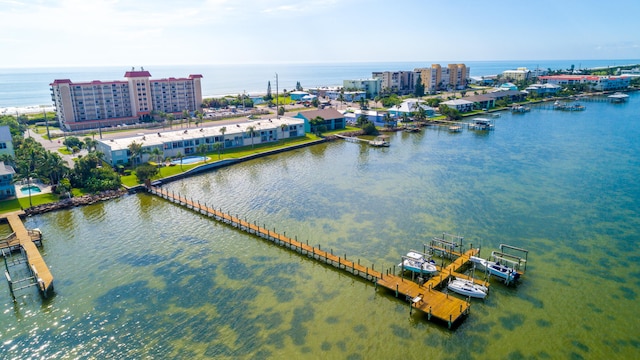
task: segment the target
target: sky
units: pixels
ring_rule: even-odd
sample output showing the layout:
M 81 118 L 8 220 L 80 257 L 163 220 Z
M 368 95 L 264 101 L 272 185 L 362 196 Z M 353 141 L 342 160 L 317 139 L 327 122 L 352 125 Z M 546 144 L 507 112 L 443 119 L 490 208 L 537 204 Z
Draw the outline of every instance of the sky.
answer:
M 211 0 L 0 0 L 0 67 L 123 66 L 226 64 L 421 61 L 543 60 L 640 59 L 640 20 L 640 0 L 581 1 L 567 0 L 456 0 Z

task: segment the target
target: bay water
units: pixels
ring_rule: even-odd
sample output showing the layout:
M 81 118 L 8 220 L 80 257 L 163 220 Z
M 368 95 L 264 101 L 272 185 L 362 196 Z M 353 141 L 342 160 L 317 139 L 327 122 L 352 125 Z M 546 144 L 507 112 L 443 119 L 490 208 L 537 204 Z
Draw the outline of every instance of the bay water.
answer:
M 406 302 L 374 285 L 144 193 L 102 203 L 27 218 L 26 226 L 44 231 L 43 255 L 55 278 L 55 296 L 43 301 L 34 288 L 19 291 L 14 304 L 6 283 L 0 286 L 0 358 L 189 358 L 432 359 L 541 358 L 566 359 L 637 358 L 640 353 L 637 297 L 640 291 L 640 158 L 640 95 L 632 93 L 628 104 L 587 102 L 583 112 L 559 112 L 540 106 L 525 114 L 502 113 L 493 132 L 449 133 L 446 129 L 428 128 L 419 133 L 392 133 L 389 148 L 373 148 L 366 145 L 337 141 L 269 156 L 164 185 L 168 189 L 347 257 L 381 270 L 399 263 L 402 255 L 445 232 L 463 235 L 466 242 L 480 247 L 485 258 L 503 242 L 530 250 L 526 274 L 517 287 L 506 287 L 493 279 L 489 296 L 483 301 L 472 301 L 471 314 L 453 331 L 410 310 Z M 1 225 L 0 232 L 9 233 L 8 225 Z

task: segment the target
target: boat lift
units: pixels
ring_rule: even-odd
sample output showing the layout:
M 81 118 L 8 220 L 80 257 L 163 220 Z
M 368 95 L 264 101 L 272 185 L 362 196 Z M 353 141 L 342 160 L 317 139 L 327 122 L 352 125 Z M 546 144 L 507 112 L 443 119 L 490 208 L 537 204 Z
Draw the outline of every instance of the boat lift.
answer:
M 514 269 L 518 270 L 522 269 L 523 274 L 526 270 L 526 266 L 528 258 L 528 250 L 520 248 L 505 244 L 500 244 L 500 252 L 496 251 L 492 252 L 492 256 L 495 260 L 493 261 L 502 261 L 507 262 L 513 265 Z M 509 250 L 511 252 L 506 252 L 505 250 Z M 514 252 L 518 255 L 512 253 Z
M 6 253 L 4 247 L 1 251 L 4 262 L 5 268 L 5 277 L 9 285 L 10 294 L 15 302 L 16 299 L 15 292 L 33 286 L 37 286 L 38 282 L 35 275 L 34 275 L 19 279 L 13 279 L 10 272 L 10 267 L 18 265 L 27 263 L 26 254 L 21 250 L 22 256 L 16 259 L 7 260 L 7 258 L 11 256 L 11 249 L 6 249 L 8 250 Z M 31 268 L 32 274 L 36 269 Z
M 447 258 L 451 259 L 459 256 L 463 248 L 463 237 L 461 236 L 445 233 L 443 232 L 442 237 L 433 237 L 429 244 L 424 244 L 424 253 L 436 254 L 443 258 Z

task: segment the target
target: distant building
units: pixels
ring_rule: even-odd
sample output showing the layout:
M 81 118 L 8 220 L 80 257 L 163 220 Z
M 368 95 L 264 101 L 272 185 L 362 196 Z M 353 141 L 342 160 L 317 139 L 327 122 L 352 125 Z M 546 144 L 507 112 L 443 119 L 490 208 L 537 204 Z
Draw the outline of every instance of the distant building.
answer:
M 417 82 L 418 73 L 414 71 L 381 71 L 379 72 L 372 72 L 372 78 L 381 80 L 381 90 L 388 90 L 403 95 L 413 93 L 415 90 L 415 86 Z
M 538 79 L 544 84 L 552 84 L 562 86 L 577 84 L 586 84 L 591 90 L 600 91 L 612 91 L 625 89 L 629 87 L 631 78 L 627 76 L 605 76 L 583 75 L 550 75 L 548 76 L 542 76 Z
M 284 138 L 291 138 L 305 135 L 304 126 L 304 121 L 296 118 L 282 117 L 275 119 L 264 119 L 238 124 L 230 124 L 211 127 L 193 128 L 161 132 L 154 134 L 135 135 L 131 137 L 98 141 L 97 150 L 104 154 L 104 159 L 112 166 L 128 164 L 131 154 L 128 147 L 134 142 L 142 145 L 142 152 L 138 162 L 145 162 L 151 159 L 150 151 L 158 147 L 162 152 L 162 158 L 174 157 L 180 154 L 187 156 L 196 154 L 200 145 L 205 144 L 208 152 L 213 151 L 215 143 L 221 143 L 224 148 L 239 147 L 274 142 Z M 253 135 L 252 137 L 248 127 L 253 127 Z M 224 134 L 220 129 L 225 128 Z
M 304 91 L 293 91 L 289 93 L 290 97 L 291 100 L 296 101 L 301 101 L 304 96 L 309 95 L 309 93 Z
M 15 158 L 15 154 L 11 135 L 9 126 L 0 126 L 0 155 L 5 154 L 9 155 L 13 158 Z
M 373 110 L 365 110 L 357 109 L 353 110 L 347 109 L 349 110 L 344 110 L 340 111 L 343 115 L 347 124 L 356 124 L 359 117 L 364 116 L 369 121 L 373 123 L 377 126 L 383 126 L 384 124 L 383 118 L 385 113 Z
M 15 191 L 15 187 L 13 183 L 13 179 L 15 174 L 15 170 L 11 166 L 7 165 L 0 161 L 0 199 L 4 199 L 10 197 L 12 197 L 16 195 Z
M 381 89 L 381 85 L 382 81 L 379 79 L 358 79 L 354 80 L 343 80 L 343 88 L 346 90 L 357 90 L 364 91 L 367 98 L 374 98 L 380 93 Z
M 528 93 L 535 94 L 538 96 L 551 96 L 557 94 L 561 87 L 562 86 L 546 83 L 548 84 L 533 84 L 529 86 L 525 89 Z
M 438 64 L 432 64 L 430 68 L 418 68 L 413 71 L 420 74 L 421 81 L 425 88 L 425 92 L 433 92 L 441 90 L 454 89 L 460 90 L 467 88 L 470 70 L 465 64 L 448 64 L 446 68 L 442 68 L 442 66 Z
M 327 109 L 311 110 L 298 113 L 295 118 L 304 120 L 304 129 L 307 133 L 311 132 L 311 126 L 310 121 L 316 117 L 320 117 L 324 119 L 324 124 L 328 130 L 344 129 L 346 127 L 346 123 L 344 115 L 337 110 L 333 108 L 325 108 Z
M 133 70 L 125 72 L 125 81 L 96 81 L 75 83 L 68 79 L 58 79 L 50 84 L 57 117 L 61 128 L 68 130 L 77 130 L 136 123 L 144 116 L 149 116 L 154 111 L 161 111 L 167 113 L 179 114 L 185 110 L 192 112 L 200 109 L 202 102 L 201 79 L 203 75 L 190 75 L 186 78 L 151 79 L 151 73 L 143 70 L 137 71 Z

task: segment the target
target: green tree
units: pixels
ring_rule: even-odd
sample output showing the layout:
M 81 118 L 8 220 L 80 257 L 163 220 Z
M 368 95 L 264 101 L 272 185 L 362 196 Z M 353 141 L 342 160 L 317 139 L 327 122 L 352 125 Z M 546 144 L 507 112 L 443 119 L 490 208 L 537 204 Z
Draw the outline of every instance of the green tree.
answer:
M 74 136 L 69 136 L 64 139 L 63 144 L 64 145 L 70 150 L 74 148 L 74 147 L 78 148 L 82 148 L 83 144 L 83 142 L 78 138 Z
M 422 82 L 421 76 L 419 73 L 416 80 L 416 84 L 414 90 L 414 95 L 419 98 L 425 95 L 425 88 L 423 83 Z
M 161 165 L 164 156 L 164 152 L 162 150 L 159 146 L 155 146 L 149 151 L 150 159 L 152 159 L 156 162 L 158 167 Z
M 327 128 L 325 124 L 325 120 L 322 116 L 318 116 L 310 120 L 311 130 L 312 132 L 318 136 L 320 136 L 322 133 L 327 131 Z
M 217 152 L 220 160 L 221 157 L 221 154 L 222 150 L 224 147 L 224 143 L 222 142 L 215 142 L 213 145 L 213 146 L 214 151 L 218 151 Z
M 278 109 L 278 114 L 279 116 L 283 116 L 285 113 L 285 108 L 282 106 L 281 105 Z
M 189 129 L 190 125 L 191 117 L 188 110 L 186 109 L 182 111 L 182 115 L 183 123 L 186 118 L 188 127 Z M 182 124 L 181 122 L 181 126 L 182 128 Z
M 282 134 L 281 138 L 283 143 L 284 143 L 284 139 L 285 139 L 284 134 L 285 130 L 288 128 L 288 125 L 283 123 L 283 124 L 280 125 L 280 127 Z
M 266 95 L 262 98 L 266 101 L 269 101 L 273 99 L 273 97 L 271 91 L 271 84 L 269 80 L 268 83 L 267 91 Z
M 363 128 L 366 124 L 370 122 L 367 116 L 365 115 L 359 115 L 356 121 L 356 126 Z
M 206 164 L 207 161 L 207 157 L 205 156 L 207 152 L 207 145 L 203 143 L 202 143 L 197 146 L 197 152 L 202 155 Z
M 253 149 L 254 142 L 253 138 L 255 133 L 255 126 L 248 126 L 246 129 L 246 131 L 251 139 L 251 146 Z
M 136 165 L 138 161 L 138 157 L 142 154 L 142 143 L 138 143 L 134 141 L 128 145 L 128 149 L 130 161 L 130 163 L 132 167 Z
M 362 128 L 365 134 L 368 135 L 375 135 L 379 134 L 378 130 L 374 124 L 372 122 L 368 121 Z
M 151 179 L 157 175 L 159 171 L 157 167 L 149 164 L 142 164 L 136 168 L 136 176 L 139 182 L 143 183 L 147 180 Z
M 175 158 L 180 160 L 180 167 L 182 171 L 183 169 L 183 155 L 179 150 L 175 156 Z
M 170 128 L 171 130 L 172 128 L 173 121 L 175 121 L 175 115 L 170 113 L 166 115 L 166 120 L 168 121 Z

